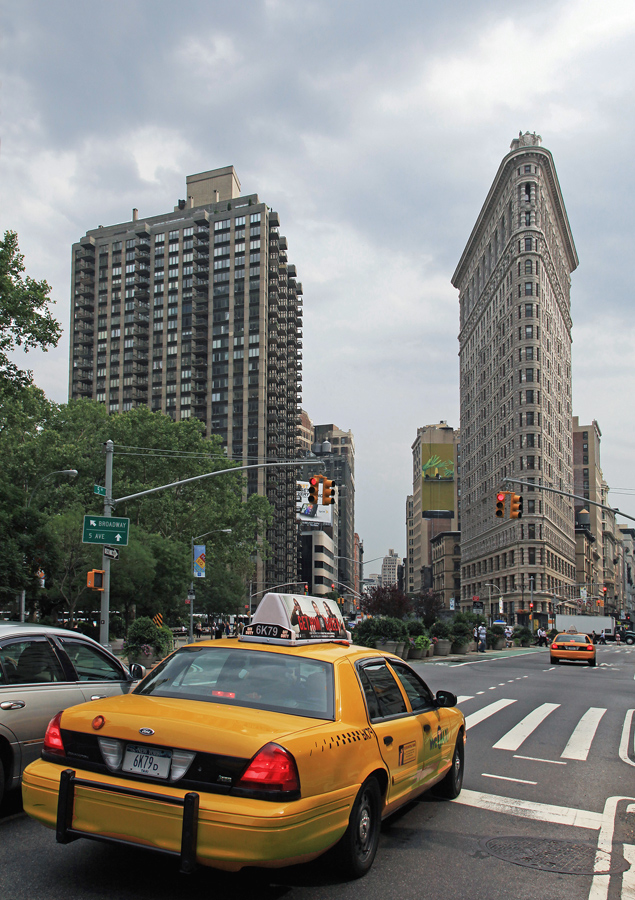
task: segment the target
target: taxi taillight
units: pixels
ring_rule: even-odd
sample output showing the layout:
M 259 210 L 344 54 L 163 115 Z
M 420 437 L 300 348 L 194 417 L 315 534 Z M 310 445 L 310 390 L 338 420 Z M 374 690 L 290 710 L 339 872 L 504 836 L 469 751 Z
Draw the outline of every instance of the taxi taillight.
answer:
M 592 651 L 593 650 L 593 646 L 594 645 L 590 644 L 586 646 L 586 650 L 588 651 Z
M 44 739 L 43 746 L 43 752 L 65 756 L 65 751 L 62 739 L 60 723 L 62 714 L 61 710 L 49 723 Z
M 252 759 L 240 780 L 236 783 L 236 787 L 260 791 L 297 792 L 300 790 L 300 781 L 296 763 L 292 754 L 276 743 L 270 742 L 263 747 Z

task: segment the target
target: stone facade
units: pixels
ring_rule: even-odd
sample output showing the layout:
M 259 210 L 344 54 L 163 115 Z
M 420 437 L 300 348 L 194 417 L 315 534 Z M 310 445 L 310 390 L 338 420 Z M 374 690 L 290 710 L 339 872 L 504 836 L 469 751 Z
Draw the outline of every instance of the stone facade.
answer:
M 534 609 L 550 612 L 553 596 L 564 596 L 576 579 L 573 503 L 567 498 L 518 486 L 512 488 L 524 498 L 523 519 L 495 518 L 495 495 L 508 477 L 573 492 L 570 277 L 578 260 L 551 152 L 542 147 L 540 136 L 527 133 L 512 142 L 510 152 L 504 157 L 451 282 L 460 292 L 461 501 L 462 601 L 467 607 L 473 595 L 485 595 L 487 582 L 496 585 L 503 592 L 507 621 L 521 621 L 527 612 L 531 584 L 534 589 Z

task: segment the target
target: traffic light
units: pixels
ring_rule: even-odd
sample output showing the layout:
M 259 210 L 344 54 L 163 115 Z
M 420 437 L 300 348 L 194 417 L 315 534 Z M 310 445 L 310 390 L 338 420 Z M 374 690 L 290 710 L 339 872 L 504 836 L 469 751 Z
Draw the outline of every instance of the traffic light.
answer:
M 322 482 L 322 505 L 328 505 L 333 504 L 335 499 L 334 494 L 334 490 L 335 486 L 333 481 L 323 477 Z
M 522 496 L 515 493 L 511 493 L 510 500 L 510 518 L 516 519 L 522 517 L 524 501 Z
M 309 591 L 308 590 L 308 583 L 304 583 L 303 587 L 303 591 L 305 595 L 307 595 Z
M 496 510 L 495 515 L 499 518 L 504 518 L 505 516 L 506 492 L 498 492 L 496 496 Z
M 93 589 L 93 590 L 104 591 L 104 570 L 92 570 L 87 573 L 87 587 Z
M 318 505 L 319 488 L 321 476 L 311 476 L 309 479 L 309 489 L 308 500 L 310 504 Z

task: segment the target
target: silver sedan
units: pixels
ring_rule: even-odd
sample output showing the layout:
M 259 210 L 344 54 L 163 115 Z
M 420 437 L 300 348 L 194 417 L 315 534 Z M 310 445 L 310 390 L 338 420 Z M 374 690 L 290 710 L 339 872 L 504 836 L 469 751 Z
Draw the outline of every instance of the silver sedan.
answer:
M 40 755 L 44 735 L 49 722 L 58 712 L 71 706 L 112 695 L 128 692 L 134 682 L 145 675 L 143 666 L 133 665 L 130 671 L 112 654 L 91 639 L 75 631 L 27 623 L 0 622 L 0 802 L 5 790 L 19 786 L 23 768 Z

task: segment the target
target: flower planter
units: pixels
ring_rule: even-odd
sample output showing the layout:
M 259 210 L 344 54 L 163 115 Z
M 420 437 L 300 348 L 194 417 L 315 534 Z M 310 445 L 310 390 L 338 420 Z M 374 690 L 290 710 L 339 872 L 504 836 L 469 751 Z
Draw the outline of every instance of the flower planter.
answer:
M 448 656 L 452 645 L 450 640 L 443 639 L 439 639 L 434 646 L 434 656 Z
M 411 648 L 409 655 L 409 659 L 422 659 L 426 654 L 426 650 L 422 648 L 420 649 L 415 648 Z
M 398 654 L 403 658 L 401 659 L 407 660 L 409 657 L 411 649 L 411 646 L 409 642 L 405 642 L 402 647 L 401 652 Z
M 505 649 L 506 645 L 506 640 L 503 636 L 502 638 L 498 638 L 494 641 L 493 646 L 493 650 L 501 650 Z
M 161 657 L 156 656 L 154 653 L 147 656 L 143 653 L 132 653 L 128 655 L 128 666 L 137 663 L 148 669 L 157 663 Z
M 451 647 L 451 653 L 459 655 L 463 655 L 467 654 L 468 644 L 453 643 Z
M 397 653 L 397 649 L 398 645 L 396 641 L 385 641 L 387 642 L 378 643 L 377 648 L 384 652 Z

